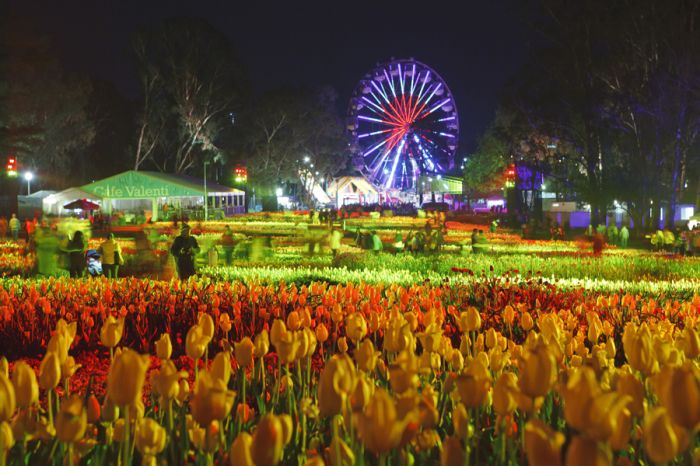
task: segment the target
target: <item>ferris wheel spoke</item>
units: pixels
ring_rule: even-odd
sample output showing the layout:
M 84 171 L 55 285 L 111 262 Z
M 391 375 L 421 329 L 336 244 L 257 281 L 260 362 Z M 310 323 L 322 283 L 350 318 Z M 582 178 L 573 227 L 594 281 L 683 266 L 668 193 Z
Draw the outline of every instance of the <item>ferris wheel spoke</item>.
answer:
M 387 72 L 385 68 L 383 71 L 384 75 L 386 78 L 391 91 L 393 96 L 396 97 L 396 94 L 394 84 L 392 79 Z
M 380 94 L 384 99 L 386 103 L 390 103 L 389 102 L 388 98 L 384 90 L 378 86 L 377 85 L 375 81 L 371 81 L 371 83 L 373 86 Z
M 415 91 L 415 89 L 417 82 L 415 79 L 416 70 L 416 66 L 414 62 L 412 69 L 411 79 L 410 94 L 413 95 Z

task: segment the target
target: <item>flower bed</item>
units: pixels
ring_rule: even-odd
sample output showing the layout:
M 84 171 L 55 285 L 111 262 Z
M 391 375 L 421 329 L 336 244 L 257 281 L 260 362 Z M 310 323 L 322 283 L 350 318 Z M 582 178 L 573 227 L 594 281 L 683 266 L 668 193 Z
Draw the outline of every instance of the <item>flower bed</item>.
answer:
M 693 450 L 700 446 L 700 298 L 661 301 L 627 294 L 586 293 L 582 288 L 565 291 L 536 279 L 525 282 L 502 276 L 457 284 L 330 284 L 318 281 L 305 286 L 214 281 L 205 278 L 184 283 L 137 280 L 3 279 L 0 291 L 0 353 L 14 360 L 10 367 L 0 363 L 0 455 L 8 454 L 11 465 L 26 456 L 30 464 L 146 463 L 251 464 L 492 464 L 692 464 Z M 29 365 L 15 359 L 33 355 Z

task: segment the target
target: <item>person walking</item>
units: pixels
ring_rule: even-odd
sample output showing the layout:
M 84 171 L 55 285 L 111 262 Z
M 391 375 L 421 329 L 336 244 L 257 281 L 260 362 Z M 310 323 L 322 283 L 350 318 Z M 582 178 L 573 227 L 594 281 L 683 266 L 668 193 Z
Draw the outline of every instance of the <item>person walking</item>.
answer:
M 334 227 L 331 231 L 329 237 L 329 243 L 333 258 L 336 257 L 339 251 L 341 245 L 341 241 L 343 236 L 342 232 L 338 229 Z
M 372 251 L 376 254 L 378 254 L 383 248 L 383 244 L 380 237 L 379 236 L 376 231 L 372 231 L 371 241 L 372 247 Z
M 12 237 L 14 241 L 18 241 L 19 235 L 20 226 L 20 222 L 15 213 L 13 213 L 9 222 L 9 227 Z
M 227 266 L 231 265 L 233 251 L 235 246 L 235 242 L 233 236 L 231 228 L 227 225 L 221 237 L 220 243 L 224 252 L 225 262 Z
M 82 277 L 86 264 L 85 255 L 86 245 L 82 231 L 79 230 L 74 233 L 73 237 L 67 245 L 66 252 L 68 255 L 69 271 L 71 278 L 77 278 Z
M 621 229 L 620 230 L 619 236 L 620 240 L 620 247 L 623 248 L 627 248 L 629 237 L 629 231 L 627 227 L 623 225 Z
M 199 246 L 195 238 L 190 235 L 190 226 L 184 222 L 181 227 L 181 231 L 180 235 L 176 237 L 171 247 L 171 254 L 175 257 L 178 275 L 181 280 L 185 280 L 196 274 L 195 263 L 195 254 L 199 252 Z
M 98 251 L 102 258 L 102 265 L 105 275 L 109 278 L 118 278 L 118 270 L 120 265 L 123 265 L 123 258 L 120 246 L 116 240 L 114 234 L 110 233 L 107 238 L 99 247 Z

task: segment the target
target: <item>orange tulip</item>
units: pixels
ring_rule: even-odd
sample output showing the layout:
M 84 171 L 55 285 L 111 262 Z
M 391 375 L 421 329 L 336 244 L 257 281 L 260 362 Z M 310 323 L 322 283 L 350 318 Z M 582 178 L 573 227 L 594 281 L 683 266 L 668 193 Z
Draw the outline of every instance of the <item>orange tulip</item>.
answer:
M 564 434 L 555 431 L 538 419 L 528 421 L 525 427 L 525 443 L 524 447 L 528 459 L 528 463 L 532 466 L 557 466 L 561 464 L 561 448 L 565 440 Z

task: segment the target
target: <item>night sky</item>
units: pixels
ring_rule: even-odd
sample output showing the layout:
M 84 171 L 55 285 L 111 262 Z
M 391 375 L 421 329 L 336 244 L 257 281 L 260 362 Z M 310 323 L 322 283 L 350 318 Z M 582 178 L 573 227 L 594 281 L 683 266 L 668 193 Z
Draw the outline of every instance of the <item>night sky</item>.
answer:
M 430 1 L 416 2 L 389 2 L 327 1 L 323 2 L 221 1 L 157 1 L 153 0 L 75 1 L 54 1 L 9 0 L 10 12 L 32 18 L 39 32 L 50 36 L 58 46 L 67 69 L 114 82 L 120 91 L 131 98 L 138 98 L 139 88 L 131 63 L 128 38 L 135 30 L 166 17 L 187 15 L 203 17 L 226 35 L 238 51 L 256 92 L 282 87 L 331 85 L 338 91 L 344 108 L 358 80 L 378 63 L 393 58 L 413 57 L 433 67 L 448 84 L 457 102 L 461 128 L 458 158 L 474 149 L 476 139 L 491 120 L 504 84 L 513 76 L 526 59 L 529 37 L 517 0 L 505 0 L 449 2 Z

